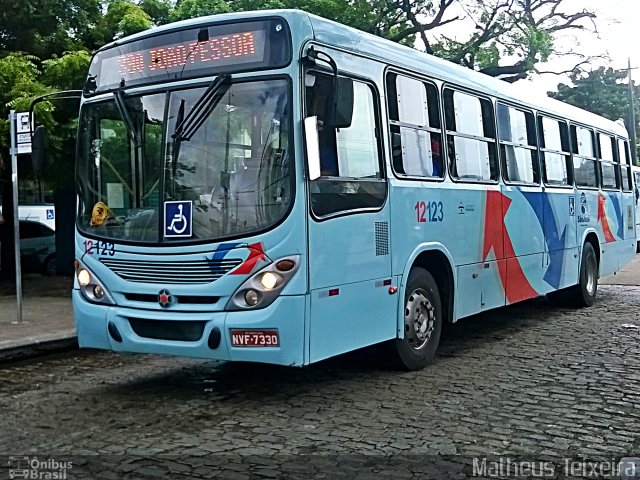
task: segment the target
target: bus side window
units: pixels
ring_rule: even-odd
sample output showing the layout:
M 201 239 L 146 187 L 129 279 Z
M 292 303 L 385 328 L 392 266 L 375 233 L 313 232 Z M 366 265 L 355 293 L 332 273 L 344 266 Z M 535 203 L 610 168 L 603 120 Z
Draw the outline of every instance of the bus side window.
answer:
M 531 113 L 498 103 L 497 108 L 498 129 L 504 179 L 509 182 L 532 184 L 539 184 L 539 179 L 537 152 L 537 145 L 533 117 Z
M 444 95 L 444 101 L 448 154 L 451 174 L 454 179 L 469 181 L 495 181 L 498 177 L 498 171 L 496 149 L 496 138 L 493 108 L 489 100 L 465 93 L 445 88 Z
M 597 162 L 595 147 L 595 138 L 592 130 L 584 127 L 572 125 L 571 128 L 572 141 L 573 161 L 575 180 L 577 186 L 598 188 Z
M 618 146 L 618 156 L 620 165 L 621 173 L 621 177 L 622 189 L 627 192 L 632 191 L 633 185 L 632 186 L 631 167 L 631 161 L 629 151 L 629 145 L 627 141 L 619 138 L 617 142 Z M 638 188 L 637 184 L 635 188 Z
M 333 78 L 328 75 L 317 72 L 307 72 L 305 81 L 306 89 L 306 116 L 317 116 L 321 170 L 321 177 L 311 182 L 311 204 L 313 213 L 318 216 L 325 216 L 348 210 L 368 209 L 381 207 L 386 197 L 386 185 L 380 164 L 379 143 L 375 98 L 374 92 L 370 86 L 360 81 L 354 81 L 354 109 L 351 127 L 345 128 L 336 128 L 326 124 L 333 87 Z
M 538 123 L 541 157 L 543 169 L 544 182 L 548 185 L 557 186 L 565 186 L 572 185 L 573 181 L 571 175 L 571 161 L 568 128 L 565 122 L 556 120 L 543 116 L 538 116 Z
M 615 142 L 613 137 L 599 132 L 597 136 L 599 147 L 600 171 L 602 186 L 602 188 L 616 190 L 620 190 L 620 184 L 618 172 L 619 167 L 614 156 L 614 150 Z
M 391 73 L 387 78 L 389 117 L 391 128 L 392 154 L 392 162 L 394 171 L 400 176 L 435 178 L 443 178 L 445 169 L 442 154 L 442 137 L 438 91 L 434 84 Z

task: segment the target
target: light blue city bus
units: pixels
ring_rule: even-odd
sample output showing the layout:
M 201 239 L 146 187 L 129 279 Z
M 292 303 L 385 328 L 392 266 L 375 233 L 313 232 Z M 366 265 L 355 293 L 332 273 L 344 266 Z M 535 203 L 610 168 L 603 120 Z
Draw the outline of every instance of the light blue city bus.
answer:
M 118 40 L 95 53 L 84 88 L 78 130 L 76 268 L 73 302 L 80 347 L 227 360 L 302 366 L 366 346 L 385 343 L 390 359 L 405 369 L 421 369 L 433 359 L 444 324 L 491 309 L 549 294 L 586 307 L 595 301 L 599 276 L 617 271 L 634 256 L 636 241 L 633 185 L 627 132 L 621 125 L 548 98 L 529 96 L 526 87 L 514 86 L 405 47 L 307 13 L 287 10 L 218 15 L 171 24 Z

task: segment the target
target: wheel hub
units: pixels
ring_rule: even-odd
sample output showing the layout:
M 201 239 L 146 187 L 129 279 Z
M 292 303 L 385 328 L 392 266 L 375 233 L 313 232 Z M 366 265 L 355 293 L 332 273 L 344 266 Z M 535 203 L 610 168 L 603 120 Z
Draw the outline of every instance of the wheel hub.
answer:
M 433 306 L 427 297 L 425 292 L 421 290 L 416 290 L 408 297 L 405 308 L 405 338 L 411 347 L 417 350 L 423 348 L 428 342 L 435 328 L 435 318 Z

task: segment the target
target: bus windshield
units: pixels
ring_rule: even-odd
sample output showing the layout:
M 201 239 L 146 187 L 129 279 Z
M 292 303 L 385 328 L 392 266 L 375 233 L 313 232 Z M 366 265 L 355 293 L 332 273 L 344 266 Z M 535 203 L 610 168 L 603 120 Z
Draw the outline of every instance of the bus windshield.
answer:
M 273 79 L 225 85 L 216 101 L 208 104 L 208 112 L 189 138 L 177 142 L 171 137 L 177 127 L 206 93 L 208 86 L 136 96 L 125 96 L 119 107 L 116 97 L 84 104 L 80 116 L 78 164 L 78 226 L 81 231 L 105 239 L 152 243 L 176 241 L 163 236 L 163 204 L 172 201 L 190 201 L 192 205 L 192 237 L 180 240 L 211 241 L 253 233 L 267 228 L 280 221 L 288 210 L 292 199 L 293 165 L 290 134 L 290 109 L 289 86 L 286 80 Z

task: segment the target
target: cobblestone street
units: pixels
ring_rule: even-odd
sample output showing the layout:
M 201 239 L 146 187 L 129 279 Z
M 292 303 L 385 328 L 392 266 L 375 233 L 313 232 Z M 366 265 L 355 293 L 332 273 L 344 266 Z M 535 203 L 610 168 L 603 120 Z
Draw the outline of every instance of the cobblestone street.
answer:
M 339 458 L 359 460 L 370 454 L 398 455 L 414 461 L 406 475 L 422 471 L 428 459 L 517 454 L 529 458 L 563 457 L 618 458 L 640 453 L 640 319 L 640 287 L 601 286 L 598 303 L 590 309 L 572 310 L 539 300 L 469 318 L 446 330 L 435 364 L 420 372 L 402 373 L 387 369 L 379 348 L 353 353 L 303 369 L 205 362 L 192 360 L 83 351 L 0 366 L 1 453 L 7 455 L 75 456 L 96 455 L 102 460 L 101 474 L 106 478 L 150 478 L 164 472 L 183 473 L 192 478 L 206 478 L 224 468 L 223 478 L 248 478 L 252 475 L 278 477 L 283 462 L 293 461 L 288 476 L 314 463 Z M 437 465 L 446 475 L 431 472 L 432 479 L 465 475 L 456 467 Z M 160 468 L 148 459 L 163 455 L 167 457 Z M 241 461 L 246 454 L 255 461 Z

